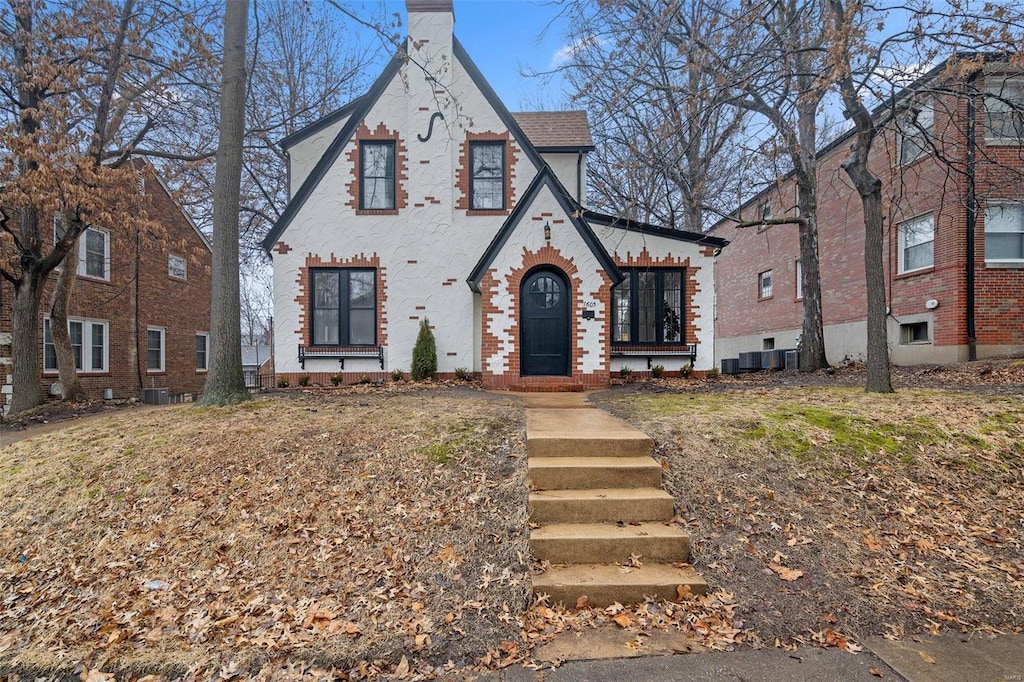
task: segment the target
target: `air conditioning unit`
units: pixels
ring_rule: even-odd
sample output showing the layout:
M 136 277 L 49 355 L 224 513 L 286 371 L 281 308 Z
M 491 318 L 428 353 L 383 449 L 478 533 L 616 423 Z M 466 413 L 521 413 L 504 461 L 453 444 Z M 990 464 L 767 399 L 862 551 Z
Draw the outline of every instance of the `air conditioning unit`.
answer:
M 739 354 L 738 362 L 739 370 L 742 372 L 747 372 L 758 371 L 761 367 L 761 351 L 755 351 L 753 352 L 743 352 Z
M 761 352 L 761 369 L 772 370 L 782 369 L 784 366 L 784 352 L 781 350 L 768 350 Z
M 721 373 L 727 375 L 735 375 L 740 373 L 739 362 L 739 358 L 727 358 L 721 360 Z
M 795 370 L 799 369 L 799 352 L 796 350 L 785 350 L 784 353 L 785 361 L 784 365 L 786 370 Z
M 167 388 L 147 388 L 143 390 L 143 403 L 151 405 L 165 405 L 169 404 L 169 392 Z

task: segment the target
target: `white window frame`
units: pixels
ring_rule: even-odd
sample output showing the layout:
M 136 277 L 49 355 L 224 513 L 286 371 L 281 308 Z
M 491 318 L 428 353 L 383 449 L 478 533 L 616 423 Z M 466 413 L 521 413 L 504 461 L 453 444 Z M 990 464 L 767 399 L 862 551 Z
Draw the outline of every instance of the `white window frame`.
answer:
M 203 338 L 205 342 L 205 352 L 204 354 L 205 366 L 200 367 L 198 363 L 198 349 L 197 352 L 196 371 L 202 373 L 207 372 L 209 368 L 210 340 L 210 336 L 209 332 L 196 332 L 196 339 Z
M 185 257 L 175 254 L 168 254 L 168 276 L 175 279 L 183 280 L 187 280 L 187 260 Z M 175 262 L 180 262 L 181 266 L 180 270 L 182 274 L 177 274 L 171 264 Z
M 110 231 L 105 229 L 100 228 L 88 227 L 78 238 L 79 257 L 78 276 L 95 280 L 110 281 Z M 98 233 L 104 236 L 104 271 L 102 276 L 91 275 L 87 273 L 87 235 L 91 232 Z
M 802 279 L 803 281 L 802 265 L 801 258 L 794 261 L 795 281 L 795 300 L 802 300 Z
M 1018 117 L 1024 118 L 1024 78 L 1001 76 L 997 74 L 989 74 L 986 78 L 985 95 L 985 116 L 983 124 L 985 131 L 985 143 L 991 145 L 1019 145 L 1022 139 L 1020 135 L 1010 137 L 996 136 L 989 125 L 989 117 L 990 107 L 1006 113 L 1008 105 L 1001 100 L 1014 101 Z M 1007 87 L 1016 90 L 1020 98 L 1016 101 L 1012 93 L 1007 93 Z M 1009 111 L 1014 111 L 1013 107 Z
M 935 240 L 935 229 L 934 214 L 928 213 L 903 222 L 898 225 L 898 274 L 904 274 L 923 271 L 934 268 L 935 258 L 934 246 Z M 920 226 L 927 222 L 931 225 L 932 260 L 930 264 L 911 269 L 907 269 L 905 265 L 905 252 L 908 247 L 906 243 L 906 236 L 907 228 Z M 912 244 L 909 248 L 923 245 L 928 243 L 928 241 L 924 241 L 917 244 Z
M 917 103 L 902 117 L 899 124 L 900 132 L 900 147 L 899 151 L 901 164 L 909 164 L 929 153 L 929 141 L 934 139 L 935 115 L 934 101 L 928 99 Z M 917 148 L 912 157 L 908 155 L 908 145 L 913 141 Z
M 147 373 L 161 373 L 166 371 L 166 327 L 148 326 L 146 338 L 147 343 L 146 347 L 147 369 Z M 158 332 L 160 335 L 160 366 L 158 369 L 149 367 L 149 336 L 150 332 Z
M 1021 258 L 989 258 L 987 250 L 988 240 L 989 234 L 997 233 L 1002 234 L 1022 234 L 1021 240 L 1024 240 L 1024 201 L 1006 200 L 991 200 L 986 203 L 985 214 L 985 231 L 986 243 L 985 262 L 988 264 L 1001 264 L 1024 265 L 1024 252 Z M 1016 208 L 1019 213 L 1017 220 L 1017 229 L 1009 230 L 1002 229 L 998 230 L 990 229 L 993 222 L 990 217 L 990 209 L 997 206 L 1001 207 L 1008 206 Z
M 765 300 L 773 297 L 773 285 L 772 268 L 758 273 L 757 284 L 758 300 Z
M 69 317 L 68 321 L 69 325 L 73 323 L 82 324 L 82 339 L 81 366 L 76 366 L 76 371 L 81 374 L 104 374 L 109 372 L 109 357 L 110 343 L 109 322 L 105 320 L 73 317 Z M 103 327 L 102 368 L 96 368 L 92 366 L 93 342 L 93 326 Z M 56 366 L 48 367 L 46 363 L 46 347 L 53 344 L 46 341 L 50 325 L 50 317 L 46 315 L 44 319 L 43 334 L 43 372 L 47 375 L 55 375 L 60 372 Z M 84 368 L 88 360 L 89 369 Z

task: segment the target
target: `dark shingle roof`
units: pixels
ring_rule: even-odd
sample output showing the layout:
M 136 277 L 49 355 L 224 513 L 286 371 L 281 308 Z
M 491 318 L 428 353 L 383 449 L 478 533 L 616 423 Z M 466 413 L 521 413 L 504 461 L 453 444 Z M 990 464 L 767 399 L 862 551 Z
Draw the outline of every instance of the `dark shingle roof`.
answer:
M 585 111 L 539 111 L 537 112 L 512 112 L 512 116 L 530 141 L 538 150 L 567 149 L 593 150 L 594 145 Z

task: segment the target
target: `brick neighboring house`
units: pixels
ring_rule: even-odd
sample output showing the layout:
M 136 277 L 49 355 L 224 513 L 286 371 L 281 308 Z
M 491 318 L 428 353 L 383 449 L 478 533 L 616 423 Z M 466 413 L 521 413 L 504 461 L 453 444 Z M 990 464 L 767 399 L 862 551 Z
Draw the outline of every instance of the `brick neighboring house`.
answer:
M 294 384 L 303 374 L 324 385 L 339 371 L 347 381 L 382 378 L 395 369 L 408 372 L 420 321 L 428 318 L 435 332 L 440 376 L 452 376 L 459 367 L 478 373 L 487 387 L 527 390 L 575 389 L 608 385 L 611 373 L 624 366 L 646 373 L 653 362 L 677 372 L 684 366 L 706 371 L 713 366 L 713 252 L 724 240 L 625 220 L 587 210 L 580 204 L 586 183 L 586 154 L 594 148 L 584 112 L 509 113 L 452 33 L 455 19 L 451 0 L 407 0 L 410 60 L 397 54 L 363 97 L 280 142 L 288 153 L 291 197 L 281 217 L 264 242 L 274 266 L 274 366 L 278 376 Z
M 167 234 L 153 235 L 106 225 L 94 225 L 79 239 L 80 267 L 69 310 L 72 340 L 83 386 L 91 399 L 143 397 L 143 389 L 164 388 L 172 400 L 186 398 L 203 390 L 209 346 L 211 279 L 211 251 L 209 243 L 169 192 L 164 183 L 149 170 L 140 181 L 140 190 L 145 193 L 144 208 L 150 217 L 158 221 Z M 0 290 L 0 406 L 5 411 L 12 397 L 10 356 L 12 285 L 2 280 Z M 57 272 L 51 274 L 41 305 L 39 358 L 43 393 L 52 396 L 58 378 L 55 356 L 49 340 L 49 309 Z M 59 229 L 59 220 L 54 220 L 54 229 Z M 54 231 L 48 230 L 51 245 Z
M 948 363 L 1024 353 L 1024 123 L 1008 102 L 1024 108 L 1024 74 L 1008 72 L 1005 63 L 991 60 L 979 71 L 930 89 L 946 64 L 940 65 L 896 98 L 896 115 L 881 109 L 874 114 L 893 118 L 873 147 L 869 165 L 884 183 L 886 301 L 889 308 L 888 333 L 891 359 L 895 364 Z M 716 359 L 734 358 L 742 352 L 795 347 L 801 331 L 802 313 L 798 235 L 796 224 L 737 228 L 735 222 L 721 221 L 710 232 L 731 241 L 716 262 Z M 819 251 L 825 342 L 829 363 L 866 358 L 866 289 L 863 260 L 864 236 L 862 203 L 841 165 L 849 155 L 852 133 L 845 134 L 819 152 Z M 749 220 L 763 213 L 775 216 L 796 215 L 796 185 L 789 177 L 743 205 L 738 214 Z

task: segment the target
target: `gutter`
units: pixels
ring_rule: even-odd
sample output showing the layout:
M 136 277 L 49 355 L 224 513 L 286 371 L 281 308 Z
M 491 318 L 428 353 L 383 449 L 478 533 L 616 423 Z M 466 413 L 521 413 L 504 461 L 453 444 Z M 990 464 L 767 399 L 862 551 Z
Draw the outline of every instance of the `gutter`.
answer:
M 969 361 L 977 361 L 975 274 L 977 207 L 976 184 L 976 152 L 977 148 L 976 131 L 976 98 L 974 92 L 974 84 L 979 74 L 976 70 L 969 78 L 967 84 L 967 147 L 966 151 L 967 177 L 966 250 L 965 284 L 966 329 Z
M 578 204 L 583 205 L 582 198 L 582 167 L 584 155 L 584 151 L 579 151 L 577 154 L 577 161 L 576 165 L 577 177 L 576 200 Z

